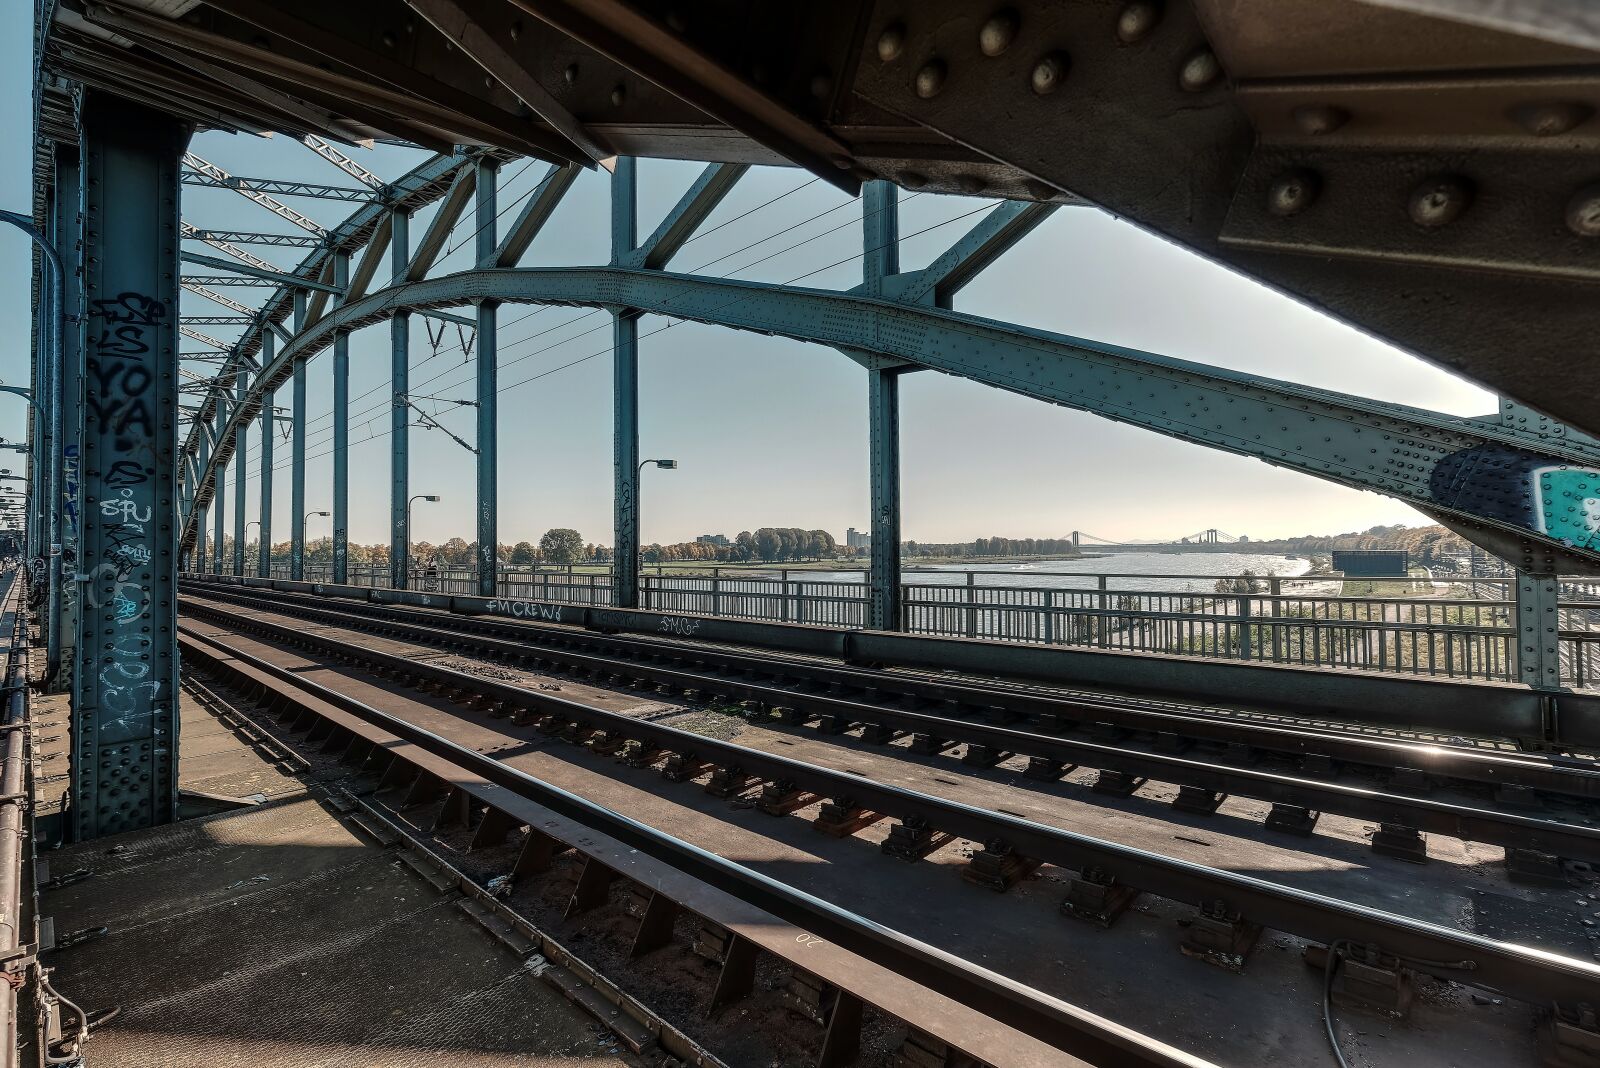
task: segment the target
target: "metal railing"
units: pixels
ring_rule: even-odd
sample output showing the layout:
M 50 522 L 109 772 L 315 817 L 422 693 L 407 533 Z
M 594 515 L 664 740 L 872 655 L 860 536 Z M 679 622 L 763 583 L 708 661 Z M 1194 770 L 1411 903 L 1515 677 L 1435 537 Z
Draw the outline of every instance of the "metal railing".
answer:
M 1241 588 L 1239 575 L 1135 575 L 973 570 L 908 572 L 903 583 L 902 629 L 908 633 L 1424 675 L 1492 681 L 1518 681 L 1512 579 L 1496 578 L 1378 580 L 1411 590 L 1395 596 L 1342 594 L 1340 576 L 1262 577 Z M 752 570 L 715 567 L 675 573 L 659 566 L 640 575 L 640 607 L 654 611 L 853 628 L 865 626 L 869 588 L 864 571 Z M 1600 688 L 1600 585 L 1582 580 L 1563 580 L 1560 605 L 1561 677 L 1566 686 Z M 602 606 L 612 603 L 611 575 L 605 567 L 523 567 L 501 570 L 496 594 L 507 599 Z M 463 567 L 413 571 L 409 588 L 456 595 L 476 594 L 476 572 Z M 386 566 L 350 565 L 350 585 L 388 587 Z M 306 580 L 331 582 L 331 564 L 307 564 Z M 288 578 L 285 565 L 274 568 L 274 577 Z M 1235 584 L 1228 592 L 1217 591 L 1218 582 Z M 1421 596 L 1419 588 L 1448 596 Z

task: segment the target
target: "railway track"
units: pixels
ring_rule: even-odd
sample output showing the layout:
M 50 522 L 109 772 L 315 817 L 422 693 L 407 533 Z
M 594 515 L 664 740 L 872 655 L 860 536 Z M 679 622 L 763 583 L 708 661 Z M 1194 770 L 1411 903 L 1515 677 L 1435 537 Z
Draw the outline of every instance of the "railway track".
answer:
M 665 780 L 681 783 L 706 778 L 705 791 L 729 798 L 760 790 L 757 807 L 775 817 L 820 808 L 812 824 L 828 834 L 849 835 L 885 818 L 894 821 L 882 852 L 913 860 L 955 837 L 983 844 L 962 872 L 968 881 L 1000 890 L 1010 886 L 1042 864 L 1073 872 L 1063 912 L 1105 927 L 1141 892 L 1198 908 L 1186 931 L 1184 950 L 1224 966 L 1239 967 L 1263 928 L 1291 934 L 1319 944 L 1366 946 L 1372 968 L 1394 974 L 1415 972 L 1491 990 L 1540 1006 L 1592 1004 L 1600 997 L 1600 965 L 1486 937 L 1045 825 L 1021 817 L 877 782 L 850 773 L 734 744 L 540 691 L 400 655 L 250 614 L 238 606 L 205 605 L 186 597 L 182 629 L 186 648 L 208 646 L 217 654 L 241 656 L 240 641 L 259 641 L 272 648 L 304 650 L 320 662 L 348 663 L 407 688 L 444 695 L 532 731 L 586 745 L 637 767 L 660 766 Z M 360 703 L 329 690 L 318 698 L 356 716 L 370 715 Z M 263 663 L 257 667 L 283 684 L 303 681 L 296 671 Z M 484 777 L 498 762 L 474 753 Z
M 1096 791 L 1127 797 L 1151 781 L 1178 786 L 1175 807 L 1190 813 L 1213 813 L 1228 794 L 1269 802 L 1268 827 L 1308 835 L 1323 812 L 1378 822 L 1373 848 L 1414 862 L 1426 859 L 1425 833 L 1503 846 L 1513 879 L 1562 886 L 1562 859 L 1600 863 L 1600 830 L 1591 824 L 1600 775 L 1588 762 L 1548 755 L 1432 744 L 1149 709 L 1126 703 L 1050 697 L 963 681 L 926 681 L 897 674 L 668 642 L 600 635 L 570 628 L 460 616 L 389 606 L 321 603 L 291 594 L 263 597 L 205 586 L 202 600 L 187 592 L 186 605 L 236 605 L 507 663 L 647 685 L 666 691 L 742 702 L 752 722 L 812 723 L 826 735 L 859 728 L 865 741 L 883 743 L 909 735 L 911 751 L 932 754 L 964 745 L 963 763 L 989 767 L 1010 756 L 1026 757 L 1028 777 L 1049 780 L 1079 766 L 1099 770 Z
M 871 1006 L 911 1027 L 916 1049 L 957 1062 L 1011 1068 L 1130 1065 L 1142 1068 L 1211 1068 L 1204 1061 L 641 823 L 326 686 L 306 679 L 215 635 L 202 634 L 181 626 L 179 644 L 190 666 L 288 722 L 318 749 L 334 751 L 376 780 L 378 791 L 399 790 L 402 809 L 444 797 L 438 828 L 471 824 L 471 850 L 491 850 L 525 826 L 527 837 L 503 880 L 531 878 L 568 850 L 580 857 L 566 916 L 604 905 L 617 881 L 629 883 L 640 903 L 628 955 L 639 957 L 670 944 L 680 915 L 695 916 L 720 965 L 709 1002 L 714 1010 L 752 995 L 756 957 L 768 953 L 807 978 L 790 986 L 817 994 L 814 1009 L 823 1034 L 815 1057 L 818 1068 L 849 1064 L 860 1049 L 863 1007 Z M 494 906 L 493 890 L 487 886 L 480 902 Z

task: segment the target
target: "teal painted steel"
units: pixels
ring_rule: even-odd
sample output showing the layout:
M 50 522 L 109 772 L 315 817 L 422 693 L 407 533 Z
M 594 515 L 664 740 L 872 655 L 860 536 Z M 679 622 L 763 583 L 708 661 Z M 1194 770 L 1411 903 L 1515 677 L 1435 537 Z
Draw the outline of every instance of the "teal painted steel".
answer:
M 85 196 L 83 260 L 86 310 L 85 397 L 81 463 L 83 608 L 80 616 L 79 665 L 75 680 L 70 824 L 76 837 L 86 838 L 169 822 L 176 818 L 178 661 L 176 649 L 178 344 L 178 166 L 188 135 L 186 127 L 158 113 L 89 89 L 82 108 Z
M 479 300 L 477 309 L 475 382 L 476 388 L 476 489 L 477 589 L 480 596 L 495 596 L 498 570 L 498 522 L 497 465 L 498 390 L 497 301 Z M 494 267 L 497 250 L 496 228 L 498 164 L 488 157 L 477 162 L 475 187 L 476 263 L 480 269 Z
M 291 552 L 290 571 L 292 580 L 304 579 L 304 517 L 306 510 L 305 463 L 306 443 L 307 371 L 304 359 L 294 361 L 292 368 L 291 455 Z M 303 331 L 306 317 L 307 299 L 304 290 L 294 294 L 294 320 L 297 335 Z
M 410 315 L 402 310 L 390 319 L 391 361 L 390 496 L 390 577 L 393 588 L 405 590 L 408 578 L 410 537 L 408 512 L 409 490 L 409 409 L 403 398 L 409 394 L 410 361 L 409 332 Z M 409 211 L 399 207 L 390 213 L 391 226 L 390 249 L 392 277 L 397 280 L 404 278 L 410 258 Z
M 259 512 L 257 577 L 265 578 L 271 577 L 271 558 L 273 527 L 273 450 L 276 428 L 274 400 L 276 392 L 268 391 L 263 394 L 260 415 L 259 496 Z M 261 355 L 263 364 L 270 363 L 275 352 L 275 342 L 273 334 L 263 335 Z
M 901 520 L 898 388 L 899 368 L 870 366 L 868 398 L 869 424 L 869 467 L 871 531 L 867 627 L 880 630 L 897 630 L 902 626 L 901 557 Z M 880 295 L 889 279 L 899 274 L 899 250 L 898 189 L 891 183 L 876 180 L 863 186 L 862 209 L 863 231 L 863 292 Z
M 640 476 L 638 430 L 638 345 L 637 314 L 620 309 L 613 311 L 614 522 L 613 601 L 619 607 L 635 607 L 638 603 L 639 542 L 640 536 L 638 500 Z M 618 263 L 632 253 L 635 245 L 637 216 L 636 161 L 630 157 L 619 157 L 613 174 L 611 215 L 612 259 Z
M 349 409 L 349 346 L 348 331 L 340 330 L 335 337 L 332 369 L 333 377 L 332 500 L 333 582 L 342 583 L 347 579 L 348 527 L 349 436 L 348 431 Z M 334 255 L 334 284 L 342 290 L 349 285 L 349 252 L 340 249 Z M 342 298 L 336 298 L 336 307 L 343 304 Z

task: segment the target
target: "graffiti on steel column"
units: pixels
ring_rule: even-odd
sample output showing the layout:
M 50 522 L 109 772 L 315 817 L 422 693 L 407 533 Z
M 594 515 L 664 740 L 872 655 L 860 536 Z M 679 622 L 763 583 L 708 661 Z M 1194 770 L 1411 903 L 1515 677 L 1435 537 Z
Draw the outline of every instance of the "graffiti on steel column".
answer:
M 90 473 L 98 478 L 98 497 L 91 496 L 85 518 L 98 528 L 98 537 L 83 544 L 98 555 L 85 559 L 85 608 L 96 612 L 96 679 L 99 741 L 115 741 L 154 732 L 161 682 L 155 678 L 152 609 L 153 516 L 155 509 L 156 440 L 155 375 L 149 361 L 169 313 L 165 303 L 139 293 L 124 293 L 113 299 L 93 301 L 91 339 L 87 356 L 86 419 L 96 452 L 90 457 Z
M 1430 493 L 1442 505 L 1510 523 L 1543 534 L 1571 548 L 1600 550 L 1600 469 L 1553 462 L 1553 457 L 1510 446 L 1486 443 L 1462 450 L 1438 461 L 1430 478 Z

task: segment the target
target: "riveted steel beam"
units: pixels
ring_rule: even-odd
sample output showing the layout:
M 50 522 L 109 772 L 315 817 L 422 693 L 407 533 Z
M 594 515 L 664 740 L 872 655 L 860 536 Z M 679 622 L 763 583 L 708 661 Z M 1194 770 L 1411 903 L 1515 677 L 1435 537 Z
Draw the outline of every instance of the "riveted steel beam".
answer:
M 177 317 L 179 160 L 190 130 L 167 115 L 92 91 L 83 103 L 85 365 L 87 372 L 81 448 L 82 521 L 79 654 L 72 705 L 74 749 L 69 819 L 79 839 L 170 822 L 176 818 L 178 661 L 176 649 L 177 501 Z
M 663 269 L 710 214 L 722 201 L 749 168 L 747 164 L 724 164 L 709 164 L 648 238 L 623 258 L 621 265 L 651 269 Z
M 487 74 L 502 84 L 530 110 L 565 138 L 573 151 L 587 158 L 586 165 L 609 160 L 616 154 L 600 144 L 575 116 L 522 65 L 503 42 L 517 39 L 509 33 L 497 32 L 498 26 L 491 27 L 490 19 L 504 20 L 507 11 L 503 6 L 480 0 L 404 0 L 408 5 L 455 45 Z
M 554 166 L 528 197 L 497 250 L 494 266 L 504 268 L 515 267 L 558 205 L 581 171 L 576 165 Z
M 884 285 L 884 294 L 898 300 L 914 303 L 930 300 L 936 307 L 952 308 L 954 295 L 987 267 L 1048 218 L 1058 208 L 1057 204 L 1005 201 L 997 205 L 954 244 L 922 270 L 898 275 Z
M 1477 540 L 1495 542 L 1495 550 L 1532 574 L 1600 572 L 1600 532 L 1591 528 L 1586 501 L 1600 493 L 1600 448 L 1585 440 L 1546 437 L 1492 420 L 1462 418 L 1258 377 L 1130 349 L 923 306 L 909 306 L 869 296 L 612 267 L 463 272 L 369 295 L 297 337 L 284 353 L 309 354 L 330 345 L 333 331 L 381 321 L 400 307 L 423 309 L 459 305 L 473 299 L 624 308 L 871 352 L 1131 424 L 1190 442 L 1247 456 L 1351 487 L 1384 493 L 1422 508 Z M 281 352 L 276 367 L 263 370 L 262 381 L 282 379 L 288 366 Z
M 224 279 L 214 279 L 212 284 L 246 284 L 267 283 L 282 286 L 335 292 L 334 287 L 311 278 L 306 278 L 284 272 L 268 270 L 194 253 L 182 252 L 179 258 L 184 262 L 233 273 L 255 281 Z
M 476 167 L 462 167 L 456 174 L 435 215 L 413 254 L 405 276 L 408 281 L 415 281 L 424 277 L 442 253 L 450 232 L 458 222 L 474 193 L 477 178 Z

